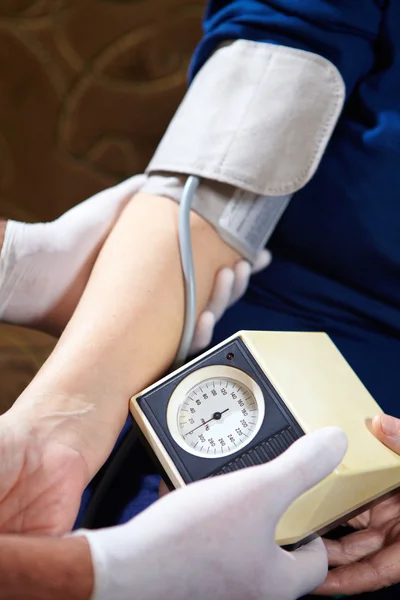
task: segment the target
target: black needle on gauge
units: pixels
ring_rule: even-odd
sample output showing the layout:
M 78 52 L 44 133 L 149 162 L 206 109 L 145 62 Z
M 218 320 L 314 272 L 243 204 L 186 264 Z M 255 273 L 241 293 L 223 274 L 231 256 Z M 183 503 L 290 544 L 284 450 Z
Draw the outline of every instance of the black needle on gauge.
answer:
M 194 431 L 203 426 L 214 420 L 219 420 L 223 417 L 221 416 L 228 411 L 229 411 L 229 408 L 228 408 L 221 412 L 215 412 L 212 417 L 208 420 L 202 423 L 198 426 L 192 430 L 187 433 L 184 437 L 186 437 L 186 435 L 192 434 Z

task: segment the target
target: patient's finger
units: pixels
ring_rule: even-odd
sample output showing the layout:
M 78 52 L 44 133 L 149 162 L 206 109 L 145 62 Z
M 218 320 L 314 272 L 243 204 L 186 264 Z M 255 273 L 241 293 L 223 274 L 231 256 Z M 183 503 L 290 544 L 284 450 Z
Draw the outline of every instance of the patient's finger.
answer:
M 163 480 L 161 480 L 159 487 L 159 498 L 161 498 L 169 493 L 169 490 L 167 486 Z
M 373 432 L 378 439 L 392 450 L 398 454 L 400 454 L 400 419 L 395 418 L 384 414 L 376 416 L 373 420 L 372 423 Z
M 330 571 L 325 582 L 320 588 L 316 590 L 315 594 L 331 596 L 344 594 L 345 595 L 351 595 L 374 591 L 394 584 L 400 582 L 400 542 L 387 547 L 370 557 L 354 564 L 337 568 Z
M 332 567 L 348 565 L 358 561 L 378 551 L 382 548 L 384 541 L 384 536 L 379 530 L 363 530 L 344 536 L 338 540 L 324 540 L 325 546 L 327 550 L 329 565 Z

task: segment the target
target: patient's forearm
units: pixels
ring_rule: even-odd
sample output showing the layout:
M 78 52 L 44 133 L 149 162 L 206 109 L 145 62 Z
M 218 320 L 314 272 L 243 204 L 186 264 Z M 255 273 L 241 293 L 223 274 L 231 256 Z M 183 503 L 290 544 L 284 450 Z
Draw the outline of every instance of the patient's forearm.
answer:
M 53 418 L 54 427 L 60 431 L 60 435 L 75 436 L 73 443 L 84 455 L 92 475 L 107 456 L 126 418 L 130 396 L 161 376 L 171 363 L 179 345 L 184 315 L 184 291 L 178 240 L 178 206 L 169 199 L 139 194 L 128 205 L 101 251 L 84 294 L 74 315 L 52 355 L 34 381 L 16 404 L 16 411 L 21 408 L 41 414 L 48 413 L 50 405 L 53 412 L 62 411 L 62 415 Z M 203 310 L 210 295 L 215 274 L 223 265 L 234 265 L 239 256 L 223 242 L 213 228 L 196 214 L 192 216 L 192 237 L 196 271 L 198 310 Z M 66 421 L 71 425 L 66 434 Z
M 85 538 L 81 537 L 67 539 L 39 538 L 16 536 L 0 536 L 0 600 L 48 600 L 56 598 L 60 600 L 88 600 L 92 594 L 93 586 L 93 571 L 90 550 Z

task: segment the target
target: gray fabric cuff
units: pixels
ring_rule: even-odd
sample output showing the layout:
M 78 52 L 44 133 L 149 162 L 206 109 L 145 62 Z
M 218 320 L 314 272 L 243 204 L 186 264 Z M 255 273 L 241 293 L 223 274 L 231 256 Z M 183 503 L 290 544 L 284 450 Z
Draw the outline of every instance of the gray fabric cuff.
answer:
M 315 173 L 340 114 L 345 96 L 345 87 L 340 74 L 332 63 L 318 55 L 282 46 L 240 40 L 216 51 L 196 76 L 164 136 L 147 169 L 148 174 L 165 172 L 192 175 L 226 184 L 264 196 L 275 196 L 291 194 L 303 187 Z
M 180 203 L 186 176 L 195 175 L 202 179 L 192 208 L 214 226 L 224 240 L 252 262 L 268 239 L 294 193 L 305 185 L 316 171 L 340 114 L 345 96 L 345 87 L 340 74 L 332 63 L 318 55 L 282 46 L 239 40 L 217 50 L 196 76 L 146 171 L 149 177 L 142 191 L 170 197 Z

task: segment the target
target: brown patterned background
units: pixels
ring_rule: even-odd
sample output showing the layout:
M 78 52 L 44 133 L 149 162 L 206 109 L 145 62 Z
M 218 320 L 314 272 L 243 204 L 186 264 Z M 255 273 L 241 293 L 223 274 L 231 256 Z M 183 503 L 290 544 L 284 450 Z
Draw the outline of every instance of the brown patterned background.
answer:
M 0 215 L 21 220 L 48 220 L 54 218 L 75 204 L 100 190 L 144 169 L 185 90 L 187 65 L 200 34 L 200 23 L 204 1 L 186 0 L 0 0 Z M 33 375 L 55 342 L 47 337 L 4 326 L 0 328 L 0 411 L 12 401 Z

